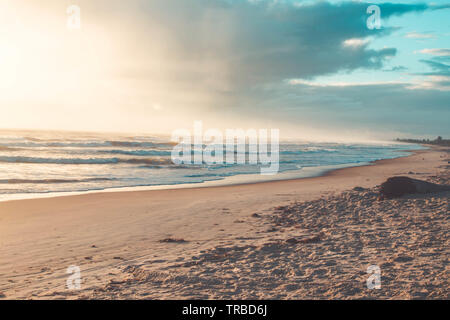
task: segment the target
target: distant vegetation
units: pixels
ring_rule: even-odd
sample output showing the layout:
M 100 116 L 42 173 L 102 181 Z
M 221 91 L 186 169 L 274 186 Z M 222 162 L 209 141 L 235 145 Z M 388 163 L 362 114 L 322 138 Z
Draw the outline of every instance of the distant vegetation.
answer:
M 427 139 L 401 139 L 397 138 L 396 141 L 401 142 L 411 143 L 424 144 L 434 145 L 445 146 L 450 146 L 450 139 L 444 139 L 440 136 L 433 140 Z

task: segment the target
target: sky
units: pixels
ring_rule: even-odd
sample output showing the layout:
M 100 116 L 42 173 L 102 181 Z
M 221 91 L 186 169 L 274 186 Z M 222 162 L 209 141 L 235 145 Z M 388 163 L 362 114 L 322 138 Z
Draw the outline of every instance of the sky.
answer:
M 192 128 L 194 120 L 202 120 L 204 128 L 279 128 L 281 136 L 324 141 L 390 139 L 398 137 L 450 137 L 450 1 L 395 1 L 227 0 L 0 0 L 0 128 L 155 133 L 168 133 L 181 128 Z M 366 9 L 375 4 L 380 10 L 380 28 L 374 28 L 366 21 L 374 14 Z M 79 14 L 70 9 L 73 4 L 80 9 Z

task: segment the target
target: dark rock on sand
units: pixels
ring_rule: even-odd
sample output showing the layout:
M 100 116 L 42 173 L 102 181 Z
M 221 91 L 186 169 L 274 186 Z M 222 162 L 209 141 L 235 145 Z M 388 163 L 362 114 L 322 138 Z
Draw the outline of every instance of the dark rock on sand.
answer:
M 431 183 L 428 182 L 410 178 L 408 177 L 401 176 L 397 177 L 392 177 L 387 179 L 387 181 L 381 184 L 380 195 L 380 200 L 391 199 L 400 197 L 404 195 L 420 193 L 421 194 L 432 193 L 446 191 L 450 190 L 450 186 Z

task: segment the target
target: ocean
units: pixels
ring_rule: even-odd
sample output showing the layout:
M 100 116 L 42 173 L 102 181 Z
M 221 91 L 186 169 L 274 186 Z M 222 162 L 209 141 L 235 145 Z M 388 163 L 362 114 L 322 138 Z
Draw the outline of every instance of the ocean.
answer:
M 309 177 L 321 174 L 326 171 L 338 168 L 361 165 L 377 160 L 394 158 L 408 155 L 409 151 L 422 149 L 421 145 L 393 143 L 379 143 L 361 144 L 347 143 L 280 142 L 279 174 L 271 176 L 260 176 L 260 165 L 242 164 L 189 165 L 172 163 L 171 152 L 174 146 L 169 137 L 146 135 L 133 136 L 125 135 L 82 133 L 22 131 L 0 131 L 0 201 L 58 195 L 103 190 L 111 191 L 120 188 L 142 189 L 202 186 Z

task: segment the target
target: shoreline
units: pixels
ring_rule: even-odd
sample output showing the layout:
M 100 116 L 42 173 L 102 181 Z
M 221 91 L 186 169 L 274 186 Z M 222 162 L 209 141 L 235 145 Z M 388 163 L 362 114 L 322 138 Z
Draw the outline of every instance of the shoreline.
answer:
M 358 298 L 370 296 L 373 292 L 360 291 L 363 284 L 365 272 L 366 264 L 397 265 L 397 254 L 426 251 L 413 262 L 427 265 L 427 275 L 442 274 L 441 259 L 447 259 L 440 252 L 447 247 L 445 233 L 438 230 L 448 230 L 445 211 L 448 206 L 448 193 L 427 198 L 427 203 L 420 199 L 404 200 L 379 203 L 374 192 L 379 184 L 394 175 L 404 175 L 426 180 L 447 175 L 448 148 L 430 148 L 402 158 L 381 160 L 369 165 L 335 170 L 319 177 L 227 186 L 146 191 L 92 193 L 83 195 L 0 202 L 0 295 L 0 299 L 207 299 L 214 298 L 273 299 Z M 67 268 L 73 265 L 80 267 L 83 281 L 81 291 L 71 291 L 66 288 Z M 440 239 L 438 243 L 431 242 L 418 247 L 409 247 L 412 242 Z M 399 296 L 394 289 L 379 292 L 387 297 Z M 267 281 L 267 287 L 255 287 L 254 283 Z M 404 247 L 391 249 L 392 243 L 401 243 Z M 401 297 L 407 297 L 408 289 L 402 289 Z M 401 224 L 412 219 L 406 230 Z M 373 252 L 375 259 L 368 259 L 367 252 Z M 362 188 L 362 192 L 352 191 L 355 187 Z M 434 288 L 431 296 L 440 295 Z M 448 297 L 445 287 L 441 296 Z M 424 227 L 441 229 L 417 230 Z M 303 214 L 300 220 L 294 214 Z M 399 213 L 406 215 L 396 218 Z
M 0 194 L 0 203 L 14 201 L 19 201 L 41 199 L 49 199 L 54 198 L 79 196 L 91 194 L 108 193 L 139 192 L 162 190 L 194 189 L 201 188 L 213 188 L 244 185 L 250 185 L 264 183 L 275 183 L 281 181 L 287 181 L 308 179 L 319 178 L 340 170 L 344 170 L 359 167 L 372 166 L 385 161 L 394 160 L 409 157 L 421 151 L 431 150 L 435 146 L 426 146 L 420 145 L 428 149 L 412 150 L 398 150 L 398 152 L 405 152 L 410 154 L 394 158 L 383 159 L 367 162 L 353 163 L 314 167 L 304 167 L 298 170 L 293 170 L 282 172 L 276 175 L 286 175 L 286 178 L 279 178 L 269 179 L 257 174 L 244 174 L 227 177 L 223 179 L 213 180 L 196 183 L 184 183 L 168 185 L 137 186 L 125 187 L 114 187 L 110 188 L 81 191 L 70 191 L 14 194 L 7 198 L 2 199 Z M 314 171 L 309 175 L 301 176 L 306 171 Z M 297 177 L 288 177 L 296 174 L 300 175 Z M 244 181 L 246 177 L 248 180 Z

